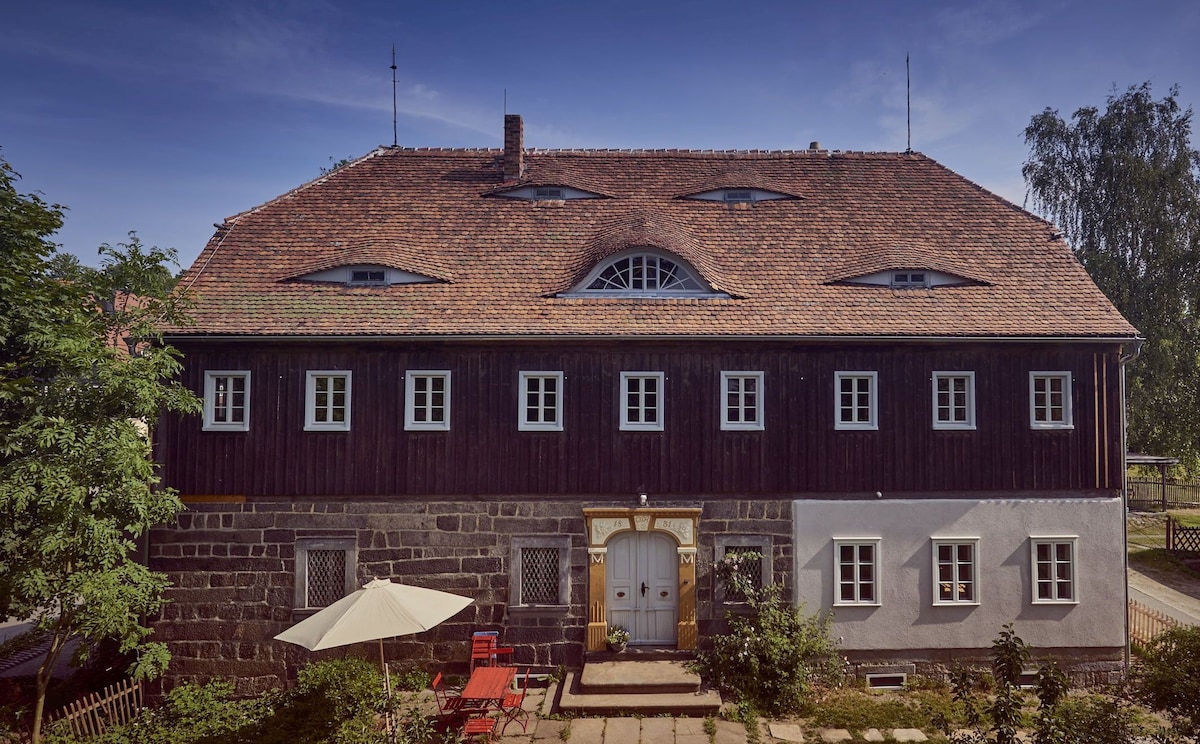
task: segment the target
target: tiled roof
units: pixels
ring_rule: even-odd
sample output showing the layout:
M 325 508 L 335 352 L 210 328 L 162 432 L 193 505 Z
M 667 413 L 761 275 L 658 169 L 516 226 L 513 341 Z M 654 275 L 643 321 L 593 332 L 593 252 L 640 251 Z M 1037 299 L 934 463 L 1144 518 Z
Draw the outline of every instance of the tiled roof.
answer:
M 196 292 L 195 324 L 172 334 L 264 335 L 649 336 L 966 336 L 1129 337 L 1136 332 L 1101 294 L 1052 226 L 917 153 L 526 150 L 523 182 L 577 187 L 609 198 L 541 202 L 487 197 L 504 183 L 500 150 L 382 149 L 224 223 L 181 282 Z M 725 298 L 558 297 L 608 255 L 641 244 L 682 256 Z M 297 277 L 327 268 L 363 262 L 391 266 L 442 281 L 378 287 L 296 281 Z M 932 269 L 974 279 L 976 284 L 913 290 L 840 283 L 836 280 L 890 268 Z M 679 195 L 724 188 L 762 188 L 800 197 L 745 204 L 679 199 Z

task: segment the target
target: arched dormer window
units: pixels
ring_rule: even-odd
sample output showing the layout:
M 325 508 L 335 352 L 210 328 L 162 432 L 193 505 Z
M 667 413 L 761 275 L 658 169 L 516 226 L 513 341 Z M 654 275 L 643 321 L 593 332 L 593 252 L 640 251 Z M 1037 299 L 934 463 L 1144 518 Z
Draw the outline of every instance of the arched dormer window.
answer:
M 681 259 L 662 251 L 642 249 L 636 249 L 619 253 L 600 264 L 568 294 L 587 294 L 621 296 L 710 296 L 719 295 L 703 280 L 698 272 Z

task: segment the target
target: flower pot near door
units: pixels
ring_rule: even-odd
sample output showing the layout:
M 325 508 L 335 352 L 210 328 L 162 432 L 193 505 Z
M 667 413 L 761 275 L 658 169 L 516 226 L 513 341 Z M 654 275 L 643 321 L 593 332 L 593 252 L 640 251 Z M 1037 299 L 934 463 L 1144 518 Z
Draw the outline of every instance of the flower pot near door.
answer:
M 620 626 L 613 626 L 606 637 L 606 641 L 609 651 L 616 652 L 622 652 L 626 649 L 630 636 L 629 632 L 624 628 Z

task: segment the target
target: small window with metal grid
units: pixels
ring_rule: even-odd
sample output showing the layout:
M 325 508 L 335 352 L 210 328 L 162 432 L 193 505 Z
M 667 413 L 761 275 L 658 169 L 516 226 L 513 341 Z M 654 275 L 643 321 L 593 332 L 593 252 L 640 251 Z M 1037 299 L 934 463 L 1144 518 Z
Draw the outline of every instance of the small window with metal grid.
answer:
M 295 547 L 296 567 L 294 608 L 298 610 L 318 609 L 334 603 L 352 591 L 354 586 L 356 540 L 352 538 L 305 538 L 297 540 Z
M 569 599 L 569 572 L 570 537 L 560 536 L 512 537 L 510 575 L 510 610 L 521 612 L 561 613 L 568 609 Z
M 747 580 L 743 586 L 754 590 L 760 590 L 772 583 L 772 575 L 771 556 L 773 551 L 771 537 L 762 535 L 716 535 L 714 539 L 714 558 L 718 561 L 724 561 Z M 741 587 L 731 586 L 723 581 L 714 581 L 714 598 L 716 602 L 736 606 L 745 605 L 747 598 Z
M 559 592 L 559 551 L 557 547 L 527 547 L 521 550 L 521 592 L 520 605 L 553 605 L 560 604 Z

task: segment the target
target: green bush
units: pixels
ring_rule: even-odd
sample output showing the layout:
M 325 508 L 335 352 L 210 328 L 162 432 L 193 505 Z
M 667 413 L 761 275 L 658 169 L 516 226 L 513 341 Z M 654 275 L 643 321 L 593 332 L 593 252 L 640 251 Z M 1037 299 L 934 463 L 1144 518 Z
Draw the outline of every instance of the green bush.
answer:
M 1133 667 L 1132 677 L 1135 696 L 1150 707 L 1168 713 L 1177 731 L 1188 736 L 1200 736 L 1200 627 L 1189 626 L 1172 629 L 1157 636 L 1145 646 L 1141 661 Z
M 243 732 L 260 719 L 267 708 L 263 700 L 232 700 L 233 685 L 222 681 L 214 681 L 202 686 L 186 684 L 174 689 L 168 694 L 160 707 L 145 712 L 129 725 L 108 731 L 104 735 L 86 739 L 91 744 L 216 744 L 220 742 L 244 741 Z M 53 727 L 44 739 L 47 744 L 68 744 L 78 741 L 63 727 Z
M 307 664 L 299 673 L 296 688 L 277 697 L 272 714 L 260 722 L 249 741 L 259 744 L 373 744 L 385 741 L 385 734 L 380 724 L 385 703 L 382 672 L 369 662 L 354 657 Z
M 813 685 L 820 683 L 833 684 L 840 680 L 842 668 L 836 645 L 829 635 L 829 619 L 806 615 L 782 600 L 780 585 L 757 588 L 747 577 L 742 565 L 762 558 L 751 553 L 733 553 L 714 566 L 718 580 L 723 581 L 731 595 L 745 598 L 748 612 L 728 615 L 729 632 L 712 637 L 713 649 L 700 653 L 696 666 L 714 687 L 763 713 L 777 715 L 799 711 Z

